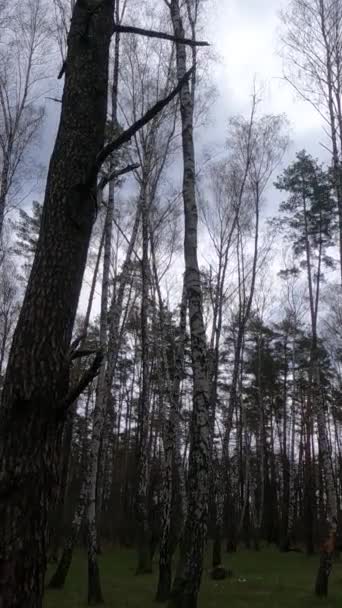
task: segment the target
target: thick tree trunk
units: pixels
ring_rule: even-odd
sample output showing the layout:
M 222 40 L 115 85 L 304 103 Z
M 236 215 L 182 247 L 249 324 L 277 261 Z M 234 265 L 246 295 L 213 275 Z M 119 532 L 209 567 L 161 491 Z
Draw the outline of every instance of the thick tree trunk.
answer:
M 195 608 L 202 577 L 204 550 L 207 533 L 208 505 L 209 445 L 209 401 L 207 375 L 207 350 L 202 308 L 202 298 L 200 276 L 197 257 L 197 225 L 198 221 L 195 186 L 195 155 L 193 137 L 193 104 L 189 86 L 187 81 L 182 88 L 180 95 L 181 105 L 182 133 L 184 171 L 183 192 L 185 223 L 184 251 L 185 255 L 185 282 L 187 293 L 189 311 L 193 378 L 193 410 L 192 414 L 188 480 L 188 510 L 182 543 L 180 568 L 173 587 L 171 602 L 176 608 Z M 180 11 L 179 0 L 172 0 L 170 6 L 174 33 L 177 38 L 184 38 L 184 31 Z M 186 72 L 186 51 L 184 45 L 178 44 L 176 54 L 178 78 L 182 78 Z
M 90 1 L 76 3 L 69 35 L 60 125 L 49 168 L 40 235 L 36 254 L 11 349 L 2 399 L 0 426 L 0 458 L 1 466 L 0 489 L 0 596 L 3 608 L 41 608 L 46 564 L 47 528 L 48 514 L 57 484 L 57 473 L 62 432 L 65 418 L 64 401 L 69 390 L 69 349 L 95 212 L 96 190 L 95 177 L 89 185 L 88 176 L 93 175 L 97 155 L 103 146 L 106 117 L 109 45 L 112 32 L 113 0 L 105 0 L 95 12 L 91 10 L 95 2 Z

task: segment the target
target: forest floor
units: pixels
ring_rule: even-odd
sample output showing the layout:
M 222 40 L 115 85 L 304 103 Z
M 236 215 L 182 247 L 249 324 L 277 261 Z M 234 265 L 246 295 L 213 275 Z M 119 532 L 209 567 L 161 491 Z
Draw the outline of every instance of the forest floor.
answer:
M 283 608 L 313 608 L 317 606 L 328 608 L 342 606 L 342 561 L 335 563 L 330 583 L 329 600 L 320 600 L 315 598 L 312 591 L 319 557 L 308 558 L 303 554 L 281 554 L 275 550 L 265 549 L 259 553 L 241 550 L 234 555 L 225 555 L 225 565 L 233 570 L 234 577 L 221 582 L 213 582 L 209 576 L 209 567 L 205 571 L 199 604 L 199 608 Z M 157 562 L 154 567 L 154 574 L 146 576 L 135 576 L 135 552 L 123 549 L 108 552 L 99 558 L 100 563 L 101 579 L 105 603 L 108 608 L 144 608 L 155 606 L 154 597 L 156 588 Z M 46 590 L 44 608 L 82 608 L 86 605 L 87 567 L 86 554 L 79 551 L 75 556 L 70 574 L 64 590 L 58 591 Z

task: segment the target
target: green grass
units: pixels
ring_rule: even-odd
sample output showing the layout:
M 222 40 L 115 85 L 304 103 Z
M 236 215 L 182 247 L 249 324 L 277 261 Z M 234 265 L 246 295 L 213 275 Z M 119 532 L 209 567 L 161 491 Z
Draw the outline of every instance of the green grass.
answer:
M 314 597 L 312 590 L 318 561 L 317 557 L 309 558 L 301 554 L 281 554 L 275 550 L 267 549 L 259 553 L 248 551 L 241 551 L 234 555 L 225 555 L 225 565 L 233 570 L 234 578 L 219 582 L 210 580 L 207 567 L 204 574 L 199 604 L 199 608 L 314 608 L 318 606 L 326 608 L 342 606 L 342 561 L 335 564 L 331 577 L 329 599 L 321 600 Z M 135 576 L 135 552 L 119 549 L 107 553 L 99 558 L 102 584 L 106 606 L 116 608 L 146 608 L 155 606 L 154 597 L 156 586 L 157 563 L 155 563 L 153 575 L 139 577 Z M 87 580 L 87 565 L 85 553 L 77 552 L 64 591 L 46 591 L 44 608 L 77 608 L 86 606 Z

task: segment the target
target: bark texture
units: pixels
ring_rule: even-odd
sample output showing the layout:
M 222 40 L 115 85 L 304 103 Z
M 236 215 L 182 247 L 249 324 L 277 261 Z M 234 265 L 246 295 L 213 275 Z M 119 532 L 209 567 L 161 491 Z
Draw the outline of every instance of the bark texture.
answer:
M 139 402 L 138 423 L 137 474 L 136 516 L 138 552 L 137 574 L 145 574 L 152 571 L 152 566 L 149 539 L 148 502 L 149 467 L 149 451 L 150 391 L 149 332 L 148 321 L 148 316 L 150 285 L 149 252 L 149 202 L 147 196 L 146 179 L 143 175 L 140 198 L 142 225 L 142 257 L 141 270 L 142 286 L 141 309 L 141 330 L 142 384 Z
M 41 228 L 36 255 L 11 349 L 3 393 L 0 417 L 0 495 L 0 604 L 2 608 L 41 608 L 48 536 L 48 513 L 57 486 L 58 458 L 65 416 L 64 402 L 69 391 L 69 349 L 96 207 L 96 176 L 89 182 L 89 176 L 96 165 L 96 158 L 103 146 L 106 116 L 109 48 L 112 31 L 113 0 L 106 0 L 94 11 L 95 3 L 90 0 L 76 3 L 70 28 L 60 123 L 48 174 Z
M 317 418 L 319 445 L 319 454 L 324 472 L 327 500 L 327 510 L 324 533 L 320 548 L 320 562 L 317 574 L 315 588 L 316 595 L 324 597 L 328 595 L 328 587 L 329 579 L 332 569 L 336 546 L 336 541 L 338 521 L 337 502 L 336 492 L 331 457 L 331 451 L 328 439 L 324 407 L 320 387 L 320 374 L 318 364 L 315 356 L 314 365 L 315 372 L 313 381 L 314 397 L 315 403 L 317 410 Z
M 180 386 L 184 371 L 184 347 L 186 328 L 186 316 L 187 304 L 185 287 L 183 284 L 183 291 L 180 314 L 179 339 L 175 349 L 175 367 L 172 382 L 169 377 L 168 387 L 170 402 L 170 410 L 169 419 L 166 421 L 163 440 L 164 448 L 163 472 L 162 507 L 162 517 L 160 546 L 159 575 L 156 600 L 161 602 L 169 599 L 171 590 L 172 578 L 172 557 L 182 533 L 182 525 L 185 521 L 181 521 L 181 528 L 176 534 L 172 534 L 172 506 L 177 484 L 180 501 L 182 504 L 181 488 L 183 476 L 183 467 L 177 437 L 179 430 L 180 402 Z M 160 307 L 162 311 L 162 301 L 160 296 Z M 163 317 L 160 321 L 163 325 Z
M 195 185 L 195 156 L 193 136 L 193 103 L 189 83 L 185 82 L 180 93 L 182 128 L 182 138 L 184 169 L 183 190 L 185 225 L 184 251 L 185 259 L 185 281 L 188 303 L 190 325 L 193 378 L 193 405 L 189 459 L 188 492 L 188 509 L 181 551 L 181 563 L 173 587 L 171 601 L 173 606 L 195 608 L 202 578 L 204 549 L 207 532 L 208 506 L 209 442 L 209 402 L 207 372 L 207 358 L 206 337 L 203 319 L 201 285 L 197 254 L 197 230 L 198 218 Z M 175 37 L 184 39 L 184 31 L 178 0 L 172 0 L 170 6 L 171 15 Z M 184 44 L 177 44 L 176 56 L 178 80 L 182 78 L 186 72 L 186 50 Z

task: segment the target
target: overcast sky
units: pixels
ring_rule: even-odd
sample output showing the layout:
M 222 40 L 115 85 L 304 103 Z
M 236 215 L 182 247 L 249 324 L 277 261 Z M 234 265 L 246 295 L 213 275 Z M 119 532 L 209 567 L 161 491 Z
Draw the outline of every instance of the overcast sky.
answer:
M 285 113 L 290 121 L 292 144 L 284 162 L 292 160 L 296 151 L 306 147 L 308 152 L 323 159 L 326 155 L 320 143 L 324 140 L 321 119 L 315 110 L 306 102 L 302 101 L 291 87 L 282 80 L 283 66 L 279 53 L 279 11 L 288 4 L 288 0 L 209 0 L 205 34 L 219 58 L 211 73 L 217 88 L 218 96 L 211 113 L 212 121 L 203 135 L 207 144 L 220 147 L 225 144 L 227 119 L 233 114 L 240 113 L 248 116 L 250 109 L 251 95 L 255 78 L 258 90 L 262 90 L 263 99 L 259 112 Z M 58 121 L 58 110 L 54 102 L 47 100 L 48 120 L 44 138 L 41 144 L 40 151 L 45 163 L 51 152 Z M 199 51 L 206 54 L 206 48 Z
M 216 0 L 214 5 L 210 10 L 208 33 L 210 40 L 222 59 L 216 68 L 216 80 L 220 95 L 217 105 L 216 117 L 238 112 L 248 114 L 254 77 L 263 89 L 262 111 L 277 113 L 286 113 L 291 123 L 291 136 L 293 143 L 289 152 L 290 156 L 304 147 L 315 156 L 324 157 L 324 151 L 320 144 L 324 137 L 321 127 L 321 119 L 310 104 L 300 100 L 292 88 L 282 80 L 283 64 L 278 52 L 280 48 L 279 39 L 279 29 L 280 25 L 279 14 L 280 9 L 288 4 L 287 0 Z M 215 133 L 222 133 L 222 127 L 216 119 Z
M 288 4 L 288 0 L 209 0 L 205 35 L 219 59 L 210 72 L 217 87 L 218 97 L 212 109 L 210 124 L 202 134 L 202 138 L 208 146 L 222 150 L 226 139 L 226 127 L 229 116 L 239 113 L 249 116 L 253 83 L 256 78 L 258 88 L 262 89 L 263 100 L 260 109 L 260 113 L 285 113 L 290 121 L 292 143 L 284 160 L 284 167 L 293 160 L 296 152 L 304 148 L 312 155 L 324 159 L 327 155 L 320 144 L 324 139 L 321 118 L 307 102 L 302 101 L 291 87 L 282 80 L 283 64 L 280 55 L 279 30 L 280 26 L 279 11 Z M 49 117 L 44 139 L 41 143 L 40 154 L 47 165 L 54 140 L 58 121 L 58 110 L 54 102 L 48 102 L 47 107 Z M 280 195 L 271 188 L 268 192 L 265 213 L 267 216 L 276 214 Z M 206 53 L 205 48 L 199 53 Z

